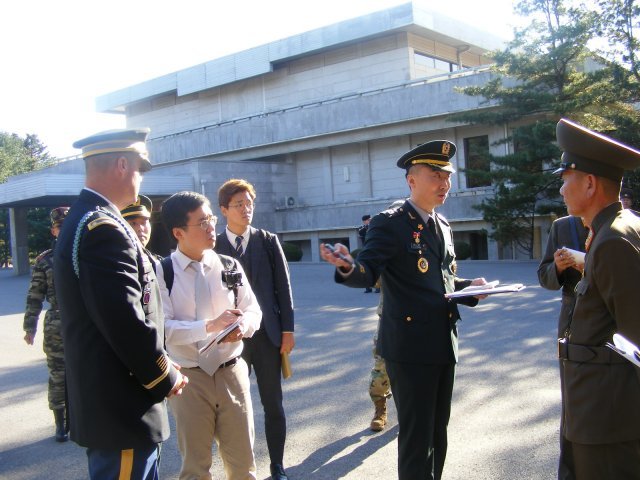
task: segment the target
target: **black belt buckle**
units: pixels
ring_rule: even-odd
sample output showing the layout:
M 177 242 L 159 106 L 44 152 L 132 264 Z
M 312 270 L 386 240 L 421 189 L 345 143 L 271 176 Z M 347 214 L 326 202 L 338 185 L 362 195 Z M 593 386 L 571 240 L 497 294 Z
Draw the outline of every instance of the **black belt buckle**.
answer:
M 558 338 L 558 358 L 561 359 L 568 359 L 568 339 L 565 337 L 561 338 Z
M 232 366 L 236 364 L 238 360 L 238 357 L 236 357 L 220 365 L 219 368 L 220 369 L 227 367 Z

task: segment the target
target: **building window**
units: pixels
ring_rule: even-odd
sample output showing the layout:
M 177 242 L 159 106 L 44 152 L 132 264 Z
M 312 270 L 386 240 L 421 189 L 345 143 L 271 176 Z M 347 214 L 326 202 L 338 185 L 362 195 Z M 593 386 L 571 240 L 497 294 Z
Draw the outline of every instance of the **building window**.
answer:
M 415 52 L 414 57 L 414 61 L 416 65 L 426 68 L 433 69 L 444 72 L 452 72 L 460 70 L 460 66 L 458 64 L 422 53 L 418 52 Z
M 489 143 L 487 134 L 482 136 L 470 137 L 464 139 L 466 180 L 467 188 L 473 188 L 491 186 L 491 181 L 490 177 L 477 174 L 473 171 L 490 172 Z

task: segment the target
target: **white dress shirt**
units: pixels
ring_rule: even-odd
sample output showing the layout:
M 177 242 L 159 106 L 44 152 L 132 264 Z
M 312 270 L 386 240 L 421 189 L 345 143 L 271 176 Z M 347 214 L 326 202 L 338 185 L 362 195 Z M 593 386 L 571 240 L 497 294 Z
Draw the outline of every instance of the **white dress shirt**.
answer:
M 189 266 L 193 261 L 178 249 L 171 255 L 174 272 L 174 280 L 170 296 L 165 283 L 162 266 L 158 265 L 157 275 L 160 288 L 165 319 L 165 330 L 166 348 L 171 358 L 183 367 L 192 368 L 198 366 L 198 349 L 205 345 L 207 339 L 216 335 L 220 330 L 207 333 L 204 319 L 196 319 L 195 280 L 196 272 Z M 212 250 L 206 250 L 202 262 L 212 301 L 213 318 L 218 318 L 225 310 L 234 308 L 234 294 L 222 280 L 223 266 L 217 254 Z M 256 298 L 251 289 L 239 262 L 238 267 L 243 277 L 243 285 L 238 288 L 238 307 L 242 312 L 240 327 L 244 337 L 251 337 L 260 326 L 262 314 Z M 219 356 L 216 362 L 221 364 L 240 355 L 243 348 L 242 340 L 235 342 L 221 343 L 215 346 L 213 354 Z
M 244 252 L 246 251 L 250 237 L 251 228 L 248 225 L 246 229 L 241 235 L 243 237 L 241 242 L 243 251 Z M 239 235 L 237 235 L 229 230 L 228 225 L 225 230 L 227 238 L 232 246 L 232 247 L 236 248 L 236 239 Z

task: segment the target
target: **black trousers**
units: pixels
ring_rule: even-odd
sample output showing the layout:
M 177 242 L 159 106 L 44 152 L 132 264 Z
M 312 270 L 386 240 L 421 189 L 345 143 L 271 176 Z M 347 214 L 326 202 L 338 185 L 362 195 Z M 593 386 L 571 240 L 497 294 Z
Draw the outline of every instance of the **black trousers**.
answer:
M 448 443 L 447 432 L 455 373 L 455 364 L 435 365 L 426 365 L 394 362 L 385 359 L 386 366 L 397 411 L 399 424 L 398 447 L 398 480 L 439 480 L 442 475 Z
M 283 464 L 284 447 L 286 439 L 286 420 L 283 405 L 283 397 L 281 383 L 281 364 L 280 347 L 276 347 L 269 339 L 264 329 L 260 329 L 250 338 L 244 339 L 244 347 L 242 355 L 250 369 L 255 371 L 260 398 L 264 410 L 265 426 L 265 433 L 271 464 Z

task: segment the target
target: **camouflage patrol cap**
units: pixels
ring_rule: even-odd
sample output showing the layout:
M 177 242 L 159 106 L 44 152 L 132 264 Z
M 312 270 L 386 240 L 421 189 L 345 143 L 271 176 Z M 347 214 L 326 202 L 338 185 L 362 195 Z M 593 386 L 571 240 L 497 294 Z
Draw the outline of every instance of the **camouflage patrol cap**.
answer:
M 456 147 L 454 143 L 446 140 L 436 140 L 419 145 L 402 156 L 396 163 L 399 168 L 408 169 L 412 166 L 418 164 L 424 164 L 429 166 L 435 170 L 439 170 L 451 173 L 456 173 L 450 160 L 456 154 Z
M 50 218 L 52 226 L 61 226 L 69 211 L 69 207 L 58 207 L 50 210 Z
M 140 168 L 142 172 L 150 170 L 152 166 L 150 162 L 146 145 L 146 138 L 150 131 L 150 128 L 138 128 L 134 129 L 117 129 L 100 132 L 72 143 L 74 148 L 82 149 L 82 157 L 87 158 L 91 156 L 108 153 L 133 153 L 138 155 L 142 161 Z
M 137 217 L 141 217 L 150 218 L 152 210 L 152 203 L 151 199 L 143 195 L 139 195 L 137 201 L 129 205 L 121 210 L 121 215 L 126 219 Z
M 620 182 L 625 170 L 632 170 L 640 166 L 640 152 L 609 137 L 588 129 L 581 125 L 563 118 L 558 123 L 556 129 L 556 135 L 559 147 L 563 150 L 560 167 L 553 172 L 558 175 L 567 170 L 577 170 L 616 181 Z

